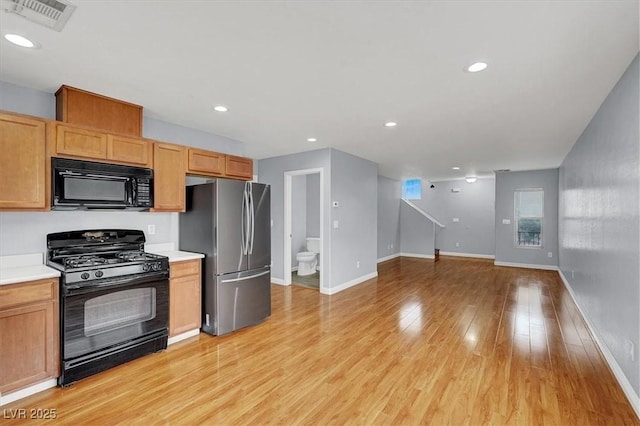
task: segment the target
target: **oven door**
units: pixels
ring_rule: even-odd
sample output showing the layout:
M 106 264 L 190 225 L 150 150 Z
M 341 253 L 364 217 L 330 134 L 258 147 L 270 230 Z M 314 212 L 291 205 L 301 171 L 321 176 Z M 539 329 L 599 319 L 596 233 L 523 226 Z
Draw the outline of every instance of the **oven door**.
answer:
M 65 361 L 151 334 L 168 330 L 169 302 L 169 288 L 168 273 L 161 273 L 135 277 L 120 278 L 98 284 L 84 283 L 80 286 L 63 286 L 62 313 L 63 340 L 62 345 L 62 357 Z

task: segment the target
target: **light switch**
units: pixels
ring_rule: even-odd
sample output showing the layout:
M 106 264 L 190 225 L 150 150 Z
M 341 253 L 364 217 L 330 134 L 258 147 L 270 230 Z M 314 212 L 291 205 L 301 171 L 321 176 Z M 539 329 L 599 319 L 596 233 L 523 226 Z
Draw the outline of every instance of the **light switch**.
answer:
M 454 218 L 451 220 L 455 223 L 459 222 L 461 220 L 458 218 Z
M 511 223 L 510 219 L 502 219 L 502 224 L 509 225 L 507 224 L 511 224 Z
M 339 222 L 338 220 L 334 220 L 333 223 L 333 228 L 335 229 L 339 228 Z

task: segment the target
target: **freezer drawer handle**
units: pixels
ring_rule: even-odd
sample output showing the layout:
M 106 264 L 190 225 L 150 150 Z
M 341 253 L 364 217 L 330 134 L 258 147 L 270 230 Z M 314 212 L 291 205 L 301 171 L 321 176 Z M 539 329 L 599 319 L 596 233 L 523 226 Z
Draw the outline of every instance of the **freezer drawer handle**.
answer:
M 220 282 L 224 283 L 241 281 L 256 278 L 262 276 L 263 276 L 270 273 L 270 271 L 266 271 L 259 274 L 249 276 L 232 279 L 223 280 Z

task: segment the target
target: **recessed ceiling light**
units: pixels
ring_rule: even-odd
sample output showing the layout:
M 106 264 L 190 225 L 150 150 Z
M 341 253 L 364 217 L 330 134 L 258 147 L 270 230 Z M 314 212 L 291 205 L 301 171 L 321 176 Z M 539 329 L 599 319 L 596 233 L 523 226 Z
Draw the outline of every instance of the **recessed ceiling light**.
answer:
M 393 127 L 397 126 L 397 123 L 392 121 L 388 122 L 386 122 L 385 125 L 387 127 Z
M 35 43 L 28 39 L 22 36 L 15 34 L 5 34 L 5 39 L 12 43 L 21 47 L 31 48 L 35 47 Z
M 467 71 L 473 73 L 481 71 L 487 68 L 487 63 L 483 62 L 477 62 L 467 67 Z
M 316 142 L 317 140 L 317 138 L 315 138 L 311 137 L 313 138 L 308 138 L 307 141 L 310 142 Z
M 453 166 L 452 169 L 455 170 L 460 170 L 460 167 L 457 166 Z
M 469 176 L 465 177 L 466 182 L 471 183 L 473 183 L 477 181 L 477 178 L 474 176 Z
M 227 112 L 228 110 L 229 109 L 225 106 L 221 105 L 218 105 L 214 107 L 214 110 L 218 112 Z

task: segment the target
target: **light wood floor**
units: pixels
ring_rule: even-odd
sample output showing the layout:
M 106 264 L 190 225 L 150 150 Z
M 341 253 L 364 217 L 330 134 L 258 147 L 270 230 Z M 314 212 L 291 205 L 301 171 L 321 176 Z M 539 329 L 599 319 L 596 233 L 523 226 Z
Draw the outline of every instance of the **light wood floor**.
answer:
M 489 261 L 443 258 L 437 263 L 419 259 L 396 259 L 379 265 L 379 278 L 332 296 L 294 287 L 272 286 L 273 315 L 261 325 L 218 338 L 203 334 L 170 347 L 166 352 L 151 355 L 84 380 L 66 389 L 52 389 L 1 408 L 56 408 L 60 424 L 314 424 L 434 424 L 627 425 L 640 424 L 600 354 L 571 299 L 555 272 L 495 267 Z

